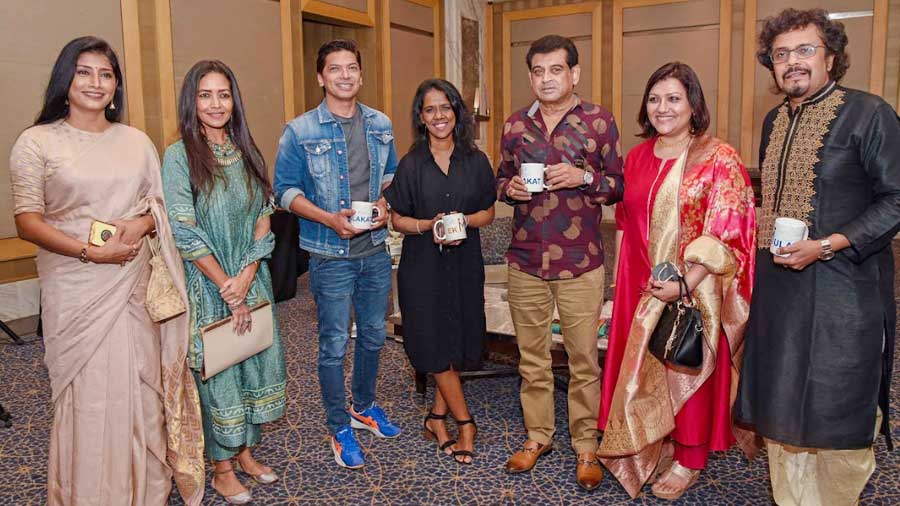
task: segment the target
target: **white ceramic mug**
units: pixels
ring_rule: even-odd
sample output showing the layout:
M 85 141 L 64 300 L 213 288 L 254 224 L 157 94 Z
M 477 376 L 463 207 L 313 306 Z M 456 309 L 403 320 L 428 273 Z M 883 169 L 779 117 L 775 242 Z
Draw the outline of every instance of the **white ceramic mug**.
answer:
M 544 176 L 546 168 L 543 163 L 522 163 L 520 166 L 520 175 L 525 182 L 526 190 L 532 193 L 539 193 L 549 188 L 544 183 Z
M 444 215 L 441 220 L 436 221 L 433 227 L 433 233 L 438 240 L 445 241 L 456 241 L 466 239 L 467 237 L 465 216 L 461 213 L 450 213 Z
M 774 255 L 784 257 L 790 256 L 790 254 L 783 254 L 779 255 L 776 251 L 780 248 L 786 247 L 799 241 L 808 239 L 809 230 L 805 223 L 796 219 L 784 217 L 780 217 L 775 220 L 772 242 L 770 248 L 770 252 Z
M 355 213 L 349 218 L 351 225 L 355 228 L 362 230 L 372 229 L 374 220 L 379 216 L 380 210 L 375 204 L 363 201 L 352 201 L 351 208 Z

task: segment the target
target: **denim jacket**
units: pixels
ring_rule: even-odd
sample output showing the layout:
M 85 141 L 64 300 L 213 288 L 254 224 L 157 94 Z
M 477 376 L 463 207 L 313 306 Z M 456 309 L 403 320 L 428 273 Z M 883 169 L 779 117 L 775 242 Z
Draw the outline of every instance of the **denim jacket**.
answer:
M 341 126 L 327 107 L 324 99 L 318 107 L 303 114 L 288 123 L 281 138 L 275 165 L 274 188 L 277 202 L 287 210 L 296 196 L 301 195 L 326 212 L 332 213 L 351 207 L 349 169 L 346 140 Z M 392 124 L 386 115 L 362 104 L 356 103 L 363 114 L 370 164 L 369 201 L 374 202 L 381 196 L 381 185 L 392 180 L 398 164 L 397 154 L 394 146 Z M 347 257 L 349 253 L 349 240 L 340 238 L 334 230 L 324 224 L 300 217 L 300 247 L 310 252 L 330 257 Z M 370 233 L 374 244 L 382 243 L 386 237 L 386 228 L 382 227 Z

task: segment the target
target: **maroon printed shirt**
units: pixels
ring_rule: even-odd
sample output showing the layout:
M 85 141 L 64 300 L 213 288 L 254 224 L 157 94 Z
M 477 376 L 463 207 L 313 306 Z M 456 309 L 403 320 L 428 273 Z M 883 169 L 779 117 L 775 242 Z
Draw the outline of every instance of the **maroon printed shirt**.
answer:
M 510 267 L 547 280 L 574 278 L 603 265 L 604 256 L 599 225 L 602 217 L 601 205 L 617 203 L 623 196 L 623 164 L 617 128 L 612 114 L 601 106 L 582 101 L 576 95 L 576 103 L 557 125 L 552 133 L 548 133 L 537 102 L 513 114 L 505 123 L 501 140 L 501 163 L 497 173 L 498 199 L 514 206 L 513 235 L 506 257 Z M 512 201 L 506 197 L 506 190 L 511 178 L 519 173 L 520 164 L 537 161 L 546 164 L 567 163 L 594 173 L 593 183 L 588 186 L 535 193 L 529 202 Z

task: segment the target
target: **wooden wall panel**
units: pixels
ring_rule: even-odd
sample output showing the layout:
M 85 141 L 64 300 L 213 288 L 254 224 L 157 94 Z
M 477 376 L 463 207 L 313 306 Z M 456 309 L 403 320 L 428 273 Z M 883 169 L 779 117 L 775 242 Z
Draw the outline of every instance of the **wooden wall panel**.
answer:
M 272 172 L 279 140 L 284 126 L 284 93 L 283 89 L 279 8 L 278 3 L 267 0 L 172 0 L 173 49 L 174 63 L 174 85 L 179 95 L 185 74 L 198 60 L 217 59 L 227 64 L 235 74 L 240 86 L 249 124 L 255 139 Z M 206 23 L 211 12 L 216 12 L 216 23 Z
M 664 64 L 673 61 L 680 61 L 691 66 L 699 77 L 711 118 L 709 133 L 715 134 L 717 126 L 718 60 L 716 51 L 712 49 L 717 47 L 719 34 L 716 26 L 694 29 L 684 29 L 642 32 L 624 36 L 624 54 L 629 56 L 624 59 L 622 116 L 617 119 L 619 123 L 623 150 L 625 154 L 642 140 L 634 135 L 640 132 L 637 118 L 647 81 L 653 72 Z M 712 48 L 708 51 L 693 51 L 689 49 L 699 47 Z
M 403 156 L 408 150 L 414 139 L 411 123 L 411 108 L 416 89 L 421 82 L 433 77 L 434 54 L 431 47 L 433 39 L 423 34 L 392 28 L 391 33 L 391 49 L 393 54 L 402 54 L 403 65 L 398 64 L 393 66 L 392 90 L 392 109 L 390 113 L 394 128 L 395 138 L 395 145 L 399 156 Z
M 511 105 L 510 114 L 515 111 L 532 103 L 536 99 L 531 89 L 526 64 L 526 57 L 530 44 L 544 34 L 533 39 L 514 42 L 510 51 L 510 56 L 512 65 L 510 78 L 511 94 Z M 558 34 L 572 37 L 579 54 L 579 65 L 581 69 L 581 75 L 578 83 L 575 88 L 575 92 L 588 101 L 593 101 L 592 97 L 591 82 L 593 71 L 591 63 L 592 57 L 592 50 L 590 36 L 578 35 L 569 35 L 573 33 L 559 30 Z M 584 14 L 570 17 L 580 17 L 587 18 L 589 27 L 591 14 Z M 513 22 L 511 26 L 515 27 L 519 22 Z M 552 21 L 560 18 L 546 18 Z
M 16 236 L 13 215 L 13 207 L 8 171 L 8 156 L 11 148 L 20 133 L 33 122 L 42 104 L 43 94 L 54 62 L 63 46 L 72 39 L 87 34 L 94 34 L 108 41 L 117 53 L 124 73 L 127 68 L 124 51 L 120 0 L 85 0 L 77 2 L 62 2 L 51 0 L 5 0 L 0 3 L 0 47 L 4 48 L 0 55 L 0 73 L 4 74 L 0 82 L 0 111 L 4 120 L 0 123 L 0 238 Z
M 434 33 L 434 15 L 433 8 L 408 0 L 390 0 L 390 24 L 397 25 L 425 32 Z
M 342 7 L 359 11 L 366 12 L 367 8 L 367 0 L 319 0 L 320 3 L 329 4 L 340 7 Z
M 637 120 L 646 83 L 652 73 L 666 62 L 681 61 L 691 66 L 699 76 L 711 118 L 709 132 L 715 135 L 717 128 L 719 55 L 717 49 L 719 45 L 720 6 L 718 0 L 691 0 L 691 1 L 627 8 L 623 10 L 622 109 L 619 121 L 624 153 L 642 140 L 635 136 L 640 130 Z M 708 51 L 696 51 L 695 48 L 708 48 Z
M 358 98 L 362 102 L 373 107 L 380 107 L 379 96 L 382 84 L 378 82 L 377 73 L 378 61 L 376 47 L 376 34 L 374 29 L 367 27 L 352 27 L 329 24 L 317 20 L 303 19 L 303 71 L 305 102 L 305 111 L 317 107 L 324 97 L 322 89 L 318 84 L 316 73 L 316 60 L 319 47 L 326 42 L 339 38 L 356 40 L 361 53 L 363 84 Z
M 435 54 L 434 49 L 435 39 L 434 8 L 404 0 L 390 0 L 390 54 L 395 55 L 391 63 L 390 86 L 390 107 L 387 111 L 393 122 L 396 148 L 399 156 L 403 156 L 408 150 L 414 139 L 411 123 L 411 112 L 412 102 L 418 85 L 426 79 L 435 77 Z

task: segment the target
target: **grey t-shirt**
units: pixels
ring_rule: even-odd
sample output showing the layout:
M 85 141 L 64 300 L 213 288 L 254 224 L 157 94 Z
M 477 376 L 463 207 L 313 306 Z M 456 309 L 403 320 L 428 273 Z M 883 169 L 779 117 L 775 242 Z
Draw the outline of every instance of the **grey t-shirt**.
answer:
M 363 117 L 361 110 L 358 106 L 353 117 L 347 118 L 335 115 L 343 129 L 346 141 L 349 170 L 351 200 L 356 201 L 369 201 L 370 169 L 370 161 Z M 350 239 L 350 245 L 349 258 L 356 258 L 368 256 L 384 249 L 384 244 L 372 244 L 371 232 L 366 231 Z

